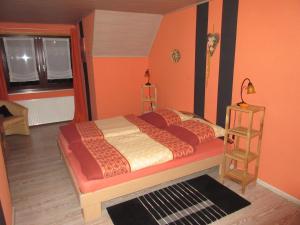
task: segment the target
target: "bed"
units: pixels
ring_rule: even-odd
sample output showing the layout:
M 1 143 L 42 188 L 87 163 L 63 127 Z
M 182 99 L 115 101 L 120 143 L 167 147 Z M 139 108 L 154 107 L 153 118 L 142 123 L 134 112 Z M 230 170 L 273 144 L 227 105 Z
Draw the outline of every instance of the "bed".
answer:
M 101 216 L 101 203 L 131 193 L 204 170 L 221 164 L 223 149 L 223 141 L 217 138 L 223 135 L 223 129 L 216 126 L 201 126 L 213 132 L 214 136 L 201 134 L 192 138 L 189 134 L 194 124 L 199 122 L 184 114 L 170 112 L 170 110 L 163 110 L 158 113 L 146 114 L 139 117 L 131 115 L 78 124 L 71 124 L 63 127 L 58 137 L 58 142 L 61 152 L 72 178 L 73 182 L 78 194 L 85 222 L 94 220 Z M 93 143 L 93 146 L 97 145 L 98 151 L 106 148 L 101 145 L 109 146 L 114 151 L 115 149 L 120 152 L 121 158 L 115 161 L 128 162 L 130 166 L 126 165 L 111 173 L 109 161 L 105 165 L 101 160 L 98 168 L 96 163 L 98 159 L 91 159 L 91 157 L 85 157 L 94 154 L 88 151 L 89 143 Z M 145 153 L 132 156 L 132 152 L 145 148 Z M 149 153 L 149 149 L 159 156 L 158 159 L 152 159 Z M 149 144 L 143 144 L 148 147 L 139 146 L 136 140 L 140 140 L 144 143 L 151 143 Z M 143 162 L 144 155 L 149 155 L 145 162 Z M 201 121 L 202 123 L 207 125 L 207 121 Z M 87 169 L 87 165 L 91 167 L 91 170 Z M 165 149 L 169 149 L 170 153 Z M 161 151 L 156 150 L 161 148 Z

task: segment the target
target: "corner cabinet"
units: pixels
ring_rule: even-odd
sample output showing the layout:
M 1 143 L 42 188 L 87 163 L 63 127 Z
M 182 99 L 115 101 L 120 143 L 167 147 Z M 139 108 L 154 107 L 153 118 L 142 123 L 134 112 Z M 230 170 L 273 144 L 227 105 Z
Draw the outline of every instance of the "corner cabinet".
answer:
M 151 84 L 152 85 L 142 85 L 141 90 L 141 113 L 143 113 L 153 111 L 157 108 L 157 90 L 156 86 Z
M 265 107 L 250 105 L 246 109 L 237 105 L 227 106 L 226 115 L 224 146 L 224 154 L 221 171 L 221 177 L 222 183 L 225 177 L 236 181 L 242 185 L 242 193 L 244 193 L 247 185 L 252 181 L 256 181 L 258 174 L 260 156 L 265 112 Z M 249 164 L 254 161 L 254 172 L 249 172 Z

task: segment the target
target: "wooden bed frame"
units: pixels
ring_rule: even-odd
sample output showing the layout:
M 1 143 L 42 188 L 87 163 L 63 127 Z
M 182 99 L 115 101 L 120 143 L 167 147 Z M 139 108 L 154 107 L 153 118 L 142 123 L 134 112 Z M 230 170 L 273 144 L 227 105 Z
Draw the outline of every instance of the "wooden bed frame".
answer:
M 59 139 L 57 142 L 60 149 L 61 156 L 63 157 L 65 162 L 72 177 L 73 183 L 77 191 L 85 222 L 91 221 L 101 217 L 102 210 L 101 206 L 102 202 L 106 201 L 129 194 L 166 182 L 192 174 L 215 166 L 221 165 L 223 154 L 212 157 L 183 165 L 166 170 L 150 175 L 138 178 L 125 182 L 111 186 L 92 192 L 85 193 L 81 193 L 73 171 L 66 157 L 61 145 Z

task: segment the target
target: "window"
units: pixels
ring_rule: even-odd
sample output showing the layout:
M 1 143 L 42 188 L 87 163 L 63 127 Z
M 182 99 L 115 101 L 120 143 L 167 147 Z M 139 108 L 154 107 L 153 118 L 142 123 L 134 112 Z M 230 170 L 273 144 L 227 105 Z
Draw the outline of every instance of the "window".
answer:
M 70 52 L 70 39 L 66 37 L 52 37 L 30 36 L 7 36 L 3 37 L 0 37 L 0 43 L 8 91 L 10 93 L 19 92 L 34 91 L 57 89 L 72 88 L 73 84 L 71 59 Z

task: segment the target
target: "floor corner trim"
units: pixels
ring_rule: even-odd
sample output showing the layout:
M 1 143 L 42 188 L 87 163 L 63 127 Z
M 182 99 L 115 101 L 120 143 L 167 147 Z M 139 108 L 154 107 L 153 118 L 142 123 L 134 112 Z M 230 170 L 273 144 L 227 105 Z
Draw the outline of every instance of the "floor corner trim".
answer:
M 257 183 L 271 191 L 292 202 L 299 206 L 300 206 L 300 199 L 297 198 L 279 189 L 264 181 L 260 179 L 257 179 Z
M 10 224 L 15 225 L 15 208 L 16 207 L 12 206 L 12 223 Z

